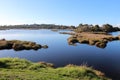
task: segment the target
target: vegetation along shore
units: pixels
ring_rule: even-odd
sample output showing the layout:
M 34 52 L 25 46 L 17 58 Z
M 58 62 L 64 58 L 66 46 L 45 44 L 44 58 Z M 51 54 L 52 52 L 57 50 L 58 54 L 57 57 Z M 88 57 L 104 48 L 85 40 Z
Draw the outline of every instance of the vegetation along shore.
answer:
M 117 36 L 115 37 L 111 35 L 109 35 L 109 32 L 113 32 L 118 31 L 120 30 L 118 27 L 113 27 L 113 26 L 109 24 L 105 24 L 101 27 L 98 26 L 100 25 L 94 25 L 96 26 L 85 24 L 80 24 L 75 30 L 74 28 L 74 32 L 75 32 L 72 36 L 68 38 L 68 42 L 71 46 L 72 45 L 76 43 L 80 43 L 92 45 L 96 45 L 96 46 L 101 48 L 105 48 L 108 42 L 116 40 L 120 40 L 120 36 Z M 70 32 L 69 34 L 71 34 Z
M 96 45 L 97 47 L 104 48 L 106 47 L 106 45 L 109 41 L 120 40 L 120 36 L 117 36 L 115 37 L 111 35 L 101 34 L 90 33 L 84 32 L 80 32 L 82 33 L 77 33 L 74 35 L 68 38 L 68 43 L 72 45 L 72 44 L 79 43 L 87 44 L 92 45 Z
M 90 67 L 84 66 L 68 65 L 64 67 L 61 67 L 55 68 L 53 64 L 43 62 L 35 63 L 26 60 L 15 58 L 1 58 L 0 61 L 0 75 L 1 79 L 8 79 L 13 80 L 15 79 L 20 80 L 24 79 L 28 80 L 62 80 L 60 79 L 65 80 L 112 80 L 106 77 L 105 78 L 105 74 Z M 97 25 L 80 24 L 79 26 L 72 26 L 54 25 L 48 25 L 44 24 L 38 25 L 39 24 L 35 24 L 31 25 L 22 25 L 0 26 L 1 31 L 2 30 L 11 29 L 51 29 L 52 31 L 56 31 L 60 29 L 66 29 L 72 31 L 70 32 L 60 32 L 60 34 L 70 34 L 71 36 L 67 39 L 69 44 L 72 45 L 76 43 L 81 43 L 85 44 L 94 45 L 101 48 L 105 48 L 108 42 L 116 40 L 120 40 L 120 36 L 115 36 L 115 37 L 109 34 L 109 32 L 111 32 L 120 31 L 120 28 L 116 27 L 113 27 L 113 26 L 109 24 L 105 24 L 101 26 Z M 17 51 L 22 50 L 32 50 L 30 49 L 37 50 L 43 48 L 48 48 L 48 46 L 46 45 L 37 44 L 36 42 L 27 41 L 15 40 L 9 40 L 1 39 L 0 42 L 0 48 L 1 50 L 6 49 L 13 49 Z
M 64 67 L 62 67 L 54 68 L 54 65 L 50 63 L 41 62 L 35 63 L 33 63 L 29 61 L 23 59 L 13 58 L 0 58 L 0 79 L 3 80 L 112 80 L 110 79 L 106 77 L 105 77 L 104 73 L 101 72 L 93 69 L 93 68 L 85 66 L 68 65 Z

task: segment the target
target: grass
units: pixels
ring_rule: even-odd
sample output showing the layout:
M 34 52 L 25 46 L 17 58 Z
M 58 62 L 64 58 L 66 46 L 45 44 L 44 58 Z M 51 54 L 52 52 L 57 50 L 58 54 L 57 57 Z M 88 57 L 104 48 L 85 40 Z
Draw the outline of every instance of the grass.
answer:
M 33 63 L 29 61 L 23 59 L 13 58 L 1 58 L 0 61 L 0 80 L 111 80 L 108 78 L 106 78 L 102 72 L 95 70 L 90 67 L 82 66 L 69 65 L 64 67 L 55 68 L 54 69 L 53 64 L 43 62 Z

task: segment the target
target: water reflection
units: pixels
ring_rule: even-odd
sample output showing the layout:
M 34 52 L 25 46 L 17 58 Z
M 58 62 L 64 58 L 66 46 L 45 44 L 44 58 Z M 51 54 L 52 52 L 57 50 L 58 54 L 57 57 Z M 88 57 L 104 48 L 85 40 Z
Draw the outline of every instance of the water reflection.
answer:
M 0 57 L 15 57 L 24 58 L 29 60 L 35 62 L 43 61 L 55 64 L 55 66 L 64 66 L 68 64 L 73 64 L 80 65 L 86 63 L 87 63 L 88 66 L 92 66 L 92 67 L 101 71 L 105 73 L 106 75 L 115 79 L 115 78 L 119 80 L 120 80 L 120 59 L 120 41 L 115 41 L 109 42 L 105 48 L 104 49 L 98 48 L 95 46 L 91 46 L 87 44 L 78 44 L 77 42 L 77 46 L 73 46 L 69 45 L 68 44 L 67 40 L 70 36 L 71 35 L 59 34 L 59 32 L 54 32 L 50 30 L 2 30 L 4 31 L 0 31 L 0 38 L 4 38 L 8 40 L 14 40 L 12 39 L 21 40 L 33 41 L 43 45 L 46 44 L 50 47 L 47 49 L 41 49 L 37 51 L 31 50 L 27 51 L 27 50 L 20 51 L 8 50 L 0 50 Z
M 94 45 L 90 45 L 88 43 L 84 43 L 74 42 L 68 42 L 68 44 L 74 46 L 78 46 L 77 43 L 81 44 L 88 44 L 89 46 L 93 46 Z M 106 46 L 107 48 L 107 43 L 102 43 L 98 45 L 96 45 L 96 47 L 104 49 Z

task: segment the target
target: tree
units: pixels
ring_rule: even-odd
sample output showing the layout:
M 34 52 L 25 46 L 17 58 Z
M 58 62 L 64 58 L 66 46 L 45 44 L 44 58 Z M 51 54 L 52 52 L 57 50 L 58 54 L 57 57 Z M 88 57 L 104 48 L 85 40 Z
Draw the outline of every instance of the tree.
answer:
M 83 25 L 81 22 L 78 26 L 78 27 L 82 27 Z
M 70 28 L 72 29 L 76 29 L 74 28 L 76 27 L 71 25 Z
M 120 31 L 120 28 L 118 27 L 114 27 L 114 31 Z
M 93 26 L 91 30 L 95 32 L 98 31 L 100 31 L 100 29 L 99 25 L 94 25 L 96 26 Z
M 110 32 L 114 31 L 114 29 L 112 25 L 108 24 L 104 24 L 102 28 L 102 30 L 106 32 Z

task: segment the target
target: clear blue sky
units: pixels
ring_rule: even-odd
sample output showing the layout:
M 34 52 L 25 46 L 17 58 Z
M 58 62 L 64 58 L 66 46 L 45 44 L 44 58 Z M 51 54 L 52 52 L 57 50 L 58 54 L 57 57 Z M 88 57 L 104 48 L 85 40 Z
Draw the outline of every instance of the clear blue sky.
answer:
M 0 25 L 8 24 L 6 25 L 13 24 L 31 24 L 35 23 L 42 24 L 40 23 L 54 24 L 71 25 L 77 25 L 80 23 L 96 24 L 100 24 L 109 23 L 114 25 L 119 24 L 120 24 L 120 0 L 0 0 Z

